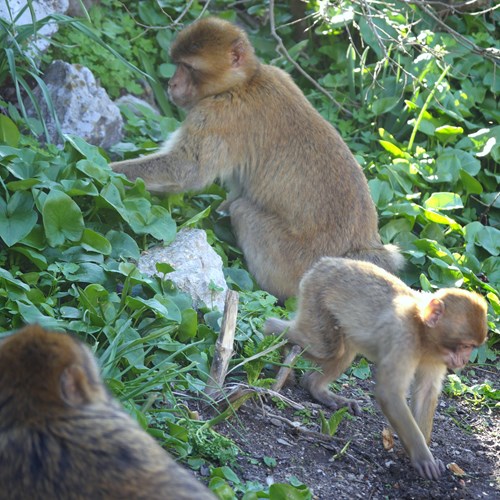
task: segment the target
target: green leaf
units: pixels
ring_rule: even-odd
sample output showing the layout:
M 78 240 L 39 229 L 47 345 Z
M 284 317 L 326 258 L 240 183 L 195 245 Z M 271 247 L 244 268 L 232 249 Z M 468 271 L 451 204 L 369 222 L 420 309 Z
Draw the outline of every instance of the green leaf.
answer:
M 454 193 L 444 192 L 437 192 L 432 194 L 424 203 L 424 207 L 428 209 L 443 210 L 451 210 L 463 208 L 463 204 L 460 196 Z
M 387 141 L 383 140 L 379 140 L 379 142 L 383 148 L 393 155 L 395 157 L 401 157 L 401 158 L 406 156 L 405 152 L 403 151 L 397 146 Z
M 138 260 L 140 256 L 140 250 L 134 239 L 126 233 L 119 231 L 111 230 L 106 234 L 106 238 L 109 242 L 112 248 L 110 256 L 114 258 L 117 258 Z
M 489 226 L 485 226 L 476 234 L 475 239 L 476 244 L 482 247 L 489 252 L 492 256 L 498 256 L 500 253 L 500 230 Z
M 269 490 L 270 498 L 272 500 L 311 500 L 311 493 L 308 487 L 304 485 L 299 487 L 295 487 L 291 485 L 287 484 L 279 483 L 275 483 L 270 486 Z
M 89 144 L 79 137 L 71 135 L 64 135 L 64 138 L 89 161 L 87 162 L 78 162 L 76 167 L 84 171 L 83 169 L 92 165 L 96 167 L 99 167 L 107 172 L 108 178 L 111 170 L 106 159 L 101 154 L 98 147 Z
M 365 380 L 370 376 L 371 372 L 370 366 L 365 358 L 362 358 L 358 364 L 354 367 L 352 368 L 351 373 L 357 378 L 363 380 Z
M 198 321 L 197 312 L 190 308 L 182 311 L 182 320 L 179 326 L 178 335 L 177 337 L 179 341 L 184 342 L 190 339 L 195 337 L 197 333 Z
M 388 112 L 396 106 L 400 101 L 400 96 L 393 96 L 391 97 L 385 97 L 375 100 L 372 104 L 372 109 L 373 113 L 377 116 Z
M 8 145 L 13 147 L 17 147 L 20 137 L 20 133 L 17 127 L 13 121 L 6 115 L 0 114 L 0 143 L 4 143 Z
M 84 228 L 84 223 L 81 211 L 77 204 L 66 194 L 57 190 L 51 190 L 46 199 L 42 209 L 43 223 L 47 240 L 50 246 L 55 247 L 63 244 L 66 239 L 73 241 L 79 241 L 82 236 Z
M 98 233 L 90 229 L 85 228 L 80 243 L 84 249 L 91 251 L 95 251 L 104 255 L 108 255 L 111 253 L 112 247 L 109 241 L 105 237 Z
M 388 182 L 377 179 L 372 179 L 368 182 L 371 194 L 371 195 L 376 205 L 379 209 L 385 208 L 388 204 L 394 197 L 394 192 L 391 186 Z
M 464 170 L 460 170 L 460 177 L 467 194 L 480 194 L 483 192 L 483 188 L 481 184 L 473 177 L 469 173 Z
M 37 222 L 38 216 L 37 212 L 33 209 L 34 201 L 31 193 L 24 191 L 17 191 L 11 197 L 7 203 L 3 198 L 0 198 L 0 236 L 7 246 L 11 246 L 23 239 L 31 232 Z
M 436 128 L 435 132 L 438 137 L 441 136 L 445 137 L 449 136 L 453 136 L 461 134 L 465 131 L 462 127 L 448 125 L 444 125 L 437 128 Z
M 431 222 L 435 222 L 435 223 L 444 225 L 448 225 L 454 229 L 459 229 L 460 225 L 453 219 L 433 211 L 434 210 L 429 210 L 425 209 L 424 214 L 425 218 Z

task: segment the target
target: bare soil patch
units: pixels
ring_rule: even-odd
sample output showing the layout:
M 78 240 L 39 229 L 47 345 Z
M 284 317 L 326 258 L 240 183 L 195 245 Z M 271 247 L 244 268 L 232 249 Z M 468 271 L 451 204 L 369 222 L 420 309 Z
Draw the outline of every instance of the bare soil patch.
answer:
M 309 394 L 296 384 L 282 389 L 282 395 L 302 405 L 305 410 L 299 410 L 270 401 L 251 400 L 237 411 L 238 418 L 222 424 L 216 430 L 232 438 L 241 448 L 237 466 L 233 467 L 243 480 L 257 480 L 262 483 L 287 482 L 292 475 L 311 488 L 316 499 L 437 499 L 500 498 L 500 421 L 498 412 L 484 407 L 477 409 L 463 399 L 453 398 L 442 395 L 436 413 L 431 447 L 432 453 L 446 464 L 454 462 L 466 473 L 462 478 L 447 470 L 439 481 L 421 479 L 413 469 L 397 437 L 392 452 L 384 450 L 381 434 L 386 422 L 373 398 L 374 380 L 366 380 L 344 385 L 340 392 L 347 397 L 363 399 L 363 416 L 344 418 L 333 438 L 320 433 L 319 411 L 323 411 L 328 419 L 332 412 L 312 400 Z M 500 381 L 500 373 L 496 371 L 486 376 L 497 388 Z M 274 459 L 276 465 L 271 467 L 266 465 L 267 457 Z

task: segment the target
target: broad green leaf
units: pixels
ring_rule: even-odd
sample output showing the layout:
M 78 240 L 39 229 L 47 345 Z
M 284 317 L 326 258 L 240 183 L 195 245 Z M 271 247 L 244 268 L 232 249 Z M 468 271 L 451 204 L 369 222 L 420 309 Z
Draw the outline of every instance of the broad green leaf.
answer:
M 106 163 L 104 166 L 92 161 L 85 159 L 76 162 L 76 168 L 85 174 L 99 183 L 103 185 L 107 183 L 111 175 L 111 171 Z
M 443 210 L 451 210 L 463 208 L 463 204 L 460 196 L 454 193 L 444 192 L 437 192 L 432 194 L 424 203 L 424 207 L 428 209 Z
M 425 209 L 424 214 L 425 218 L 431 222 L 434 222 L 439 224 L 448 225 L 454 229 L 459 229 L 460 225 L 453 219 L 449 217 L 430 210 Z
M 178 335 L 177 337 L 180 342 L 186 342 L 187 340 L 196 336 L 198 323 L 197 316 L 197 312 L 190 308 L 182 311 L 182 320 L 179 326 Z
M 388 182 L 377 179 L 373 179 L 368 182 L 371 194 L 372 197 L 377 207 L 381 209 L 385 208 L 389 202 L 393 199 L 394 193 L 392 188 Z
M 63 244 L 66 239 L 76 242 L 80 240 L 82 236 L 84 228 L 84 223 L 81 211 L 77 204 L 66 194 L 57 190 L 51 190 L 46 199 L 42 209 L 43 223 L 47 240 L 50 246 L 55 247 Z
M 91 180 L 87 179 L 77 179 L 75 180 L 62 180 L 60 184 L 64 187 L 65 193 L 72 197 L 75 196 L 81 196 L 85 195 L 90 196 L 98 196 L 98 191 L 96 187 Z
M 365 380 L 370 376 L 371 372 L 370 366 L 365 358 L 362 358 L 358 364 L 351 370 L 351 373 L 357 378 L 362 379 L 360 380 Z
M 20 137 L 20 133 L 17 127 L 13 121 L 6 115 L 0 114 L 0 143 L 4 143 L 8 145 L 13 147 L 17 147 Z
M 107 161 L 100 152 L 98 147 L 89 144 L 79 137 L 73 135 L 65 134 L 63 138 L 68 142 L 88 160 L 88 162 L 78 162 L 76 167 L 80 169 L 79 164 L 85 168 L 92 166 L 99 167 L 107 172 L 108 178 L 111 171 Z
M 21 289 L 25 291 L 29 291 L 29 286 L 21 281 L 13 277 L 11 273 L 7 270 L 0 267 L 0 280 L 4 281 L 3 285 L 4 287 L 8 287 L 8 285 L 12 285 L 17 288 Z
M 483 188 L 481 184 L 473 177 L 469 173 L 464 170 L 460 170 L 460 177 L 467 194 L 480 194 L 483 192 Z
M 476 234 L 475 238 L 476 244 L 482 247 L 486 250 L 493 256 L 498 256 L 500 253 L 500 230 L 489 226 L 485 226 Z
M 226 279 L 228 279 L 237 286 L 240 290 L 253 290 L 253 281 L 249 274 L 245 269 L 231 268 L 224 268 L 224 272 Z
M 105 237 L 98 233 L 90 229 L 85 228 L 80 243 L 84 249 L 91 251 L 95 251 L 104 255 L 108 255 L 111 253 L 112 247 L 109 241 Z
M 310 500 L 311 496 L 311 492 L 307 486 L 303 485 L 300 487 L 296 487 L 288 484 L 280 483 L 273 483 L 269 489 L 270 499 L 275 500 Z
M 2 198 L 0 198 L 0 236 L 7 246 L 11 246 L 23 239 L 31 232 L 37 222 L 38 216 L 37 212 L 33 208 L 34 202 L 32 194 L 26 191 L 16 191 L 7 202 Z
M 384 97 L 373 101 L 372 105 L 372 109 L 373 113 L 377 116 L 388 112 L 396 106 L 400 101 L 399 96 L 393 96 L 391 97 Z
M 127 234 L 123 232 L 111 230 L 105 235 L 112 248 L 110 255 L 110 257 L 117 258 L 138 260 L 140 256 L 140 250 L 137 244 L 133 238 Z
M 38 269 L 43 270 L 47 269 L 47 260 L 45 256 L 41 253 L 31 248 L 24 246 L 15 246 L 11 248 L 11 251 L 16 252 L 23 255 L 33 263 Z

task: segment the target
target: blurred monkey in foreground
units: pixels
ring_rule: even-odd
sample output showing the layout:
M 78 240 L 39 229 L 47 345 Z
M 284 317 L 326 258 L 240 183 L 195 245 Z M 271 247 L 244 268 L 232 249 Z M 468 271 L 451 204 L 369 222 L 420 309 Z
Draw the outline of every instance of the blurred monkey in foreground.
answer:
M 245 32 L 229 22 L 214 18 L 204 18 L 183 29 L 171 46 L 170 55 L 177 68 L 169 83 L 169 96 L 174 103 L 188 110 L 185 121 L 156 154 L 111 164 L 113 171 L 124 173 L 131 181 L 141 176 L 151 191 L 171 193 L 202 189 L 218 178 L 229 188 L 228 198 L 223 205 L 230 215 L 233 228 L 250 270 L 261 287 L 281 299 L 297 294 L 300 277 L 323 255 L 344 256 L 373 262 L 394 273 L 402 266 L 403 259 L 394 245 L 382 245 L 378 232 L 377 214 L 362 169 L 337 131 L 312 106 L 287 73 L 278 68 L 260 63 Z
M 300 287 L 297 316 L 292 322 L 273 318 L 266 321 L 265 330 L 267 334 L 284 332 L 289 341 L 306 349 L 305 355 L 321 367 L 321 371 L 311 372 L 303 377 L 303 384 L 317 400 L 332 408 L 347 406 L 353 414 L 361 414 L 357 402 L 333 394 L 327 386 L 348 368 L 358 352 L 377 364 L 376 398 L 388 420 L 397 433 L 415 468 L 424 478 L 437 479 L 445 469 L 442 461 L 434 458 L 428 448 L 436 405 L 447 368 L 457 369 L 466 365 L 473 349 L 485 341 L 487 334 L 487 303 L 480 295 L 459 289 L 442 289 L 433 294 L 416 292 L 397 278 L 371 263 L 339 258 L 324 257 L 304 275 Z M 412 382 L 412 412 L 405 401 Z
M 65 334 L 46 331 L 38 325 L 27 326 L 18 332 L 0 341 L 0 498 L 12 500 L 85 499 L 203 500 L 216 499 L 212 493 L 172 459 L 110 396 L 101 381 L 97 365 L 89 349 L 80 342 Z

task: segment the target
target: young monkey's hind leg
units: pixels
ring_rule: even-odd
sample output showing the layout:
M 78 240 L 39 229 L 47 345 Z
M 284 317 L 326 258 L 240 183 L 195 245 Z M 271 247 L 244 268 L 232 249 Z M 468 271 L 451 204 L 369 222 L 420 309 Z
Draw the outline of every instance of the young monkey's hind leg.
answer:
M 338 378 L 351 364 L 356 354 L 355 352 L 346 351 L 341 356 L 325 359 L 320 359 L 305 355 L 321 367 L 321 371 L 312 371 L 304 375 L 301 381 L 301 385 L 308 390 L 315 399 L 332 409 L 336 410 L 342 407 L 347 407 L 350 413 L 357 416 L 361 415 L 361 409 L 358 403 L 354 400 L 345 398 L 333 393 L 329 388 L 329 384 Z

